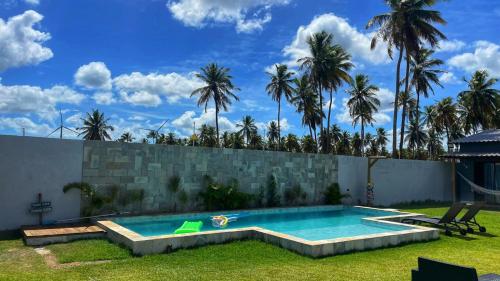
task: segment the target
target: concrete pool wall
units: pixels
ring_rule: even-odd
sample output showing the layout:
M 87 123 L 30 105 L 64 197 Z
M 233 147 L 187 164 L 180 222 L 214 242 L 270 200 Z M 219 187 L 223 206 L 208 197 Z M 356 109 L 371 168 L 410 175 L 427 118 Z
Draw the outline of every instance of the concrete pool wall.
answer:
M 388 216 L 363 218 L 367 223 L 405 226 L 409 229 L 391 231 L 375 234 L 351 237 L 311 241 L 258 227 L 249 227 L 234 229 L 227 229 L 189 234 L 149 236 L 143 236 L 128 229 L 110 220 L 97 221 L 98 225 L 107 231 L 108 238 L 116 243 L 122 244 L 131 249 L 135 255 L 144 255 L 166 253 L 180 249 L 190 248 L 213 244 L 220 244 L 240 240 L 251 239 L 260 240 L 292 251 L 300 254 L 316 258 L 372 249 L 382 248 L 414 242 L 434 240 L 439 238 L 439 230 L 420 226 L 409 226 L 398 222 L 405 218 L 421 216 L 420 214 L 402 213 Z M 302 207 L 298 208 L 276 208 L 271 210 L 276 212 L 293 211 L 299 209 L 306 210 L 312 207 Z M 328 206 L 333 210 L 343 206 Z M 384 209 L 367 208 L 375 211 Z M 262 209 L 261 211 L 268 211 L 272 209 Z

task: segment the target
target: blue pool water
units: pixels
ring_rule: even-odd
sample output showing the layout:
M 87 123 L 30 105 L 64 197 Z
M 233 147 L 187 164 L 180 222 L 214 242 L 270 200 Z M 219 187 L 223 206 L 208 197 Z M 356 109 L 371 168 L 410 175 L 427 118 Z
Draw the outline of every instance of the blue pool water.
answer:
M 345 208 L 340 210 L 324 209 L 315 209 L 290 212 L 278 212 L 274 211 L 264 212 L 244 212 L 239 214 L 243 215 L 236 221 L 229 223 L 226 229 L 231 229 L 255 226 L 305 239 L 310 241 L 348 237 L 411 229 L 409 227 L 379 223 L 368 223 L 363 221 L 362 218 L 381 216 L 397 215 L 397 212 L 374 211 L 357 208 Z M 219 230 L 219 228 L 213 227 L 210 219 L 212 215 L 219 215 L 222 213 L 214 213 L 210 214 L 201 214 L 194 216 L 159 216 L 118 218 L 113 221 L 143 236 L 153 236 L 171 234 L 187 220 L 194 221 L 200 220 L 203 221 L 203 226 L 202 231 Z

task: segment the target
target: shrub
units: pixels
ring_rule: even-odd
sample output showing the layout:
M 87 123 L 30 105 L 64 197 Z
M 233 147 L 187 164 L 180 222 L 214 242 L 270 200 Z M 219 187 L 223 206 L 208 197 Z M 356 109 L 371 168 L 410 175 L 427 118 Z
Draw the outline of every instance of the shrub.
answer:
M 340 188 L 338 183 L 333 183 L 329 186 L 328 186 L 324 194 L 325 198 L 325 203 L 331 205 L 336 205 L 341 204 L 341 199 L 345 198 L 350 196 L 347 194 L 343 194 L 340 192 Z
M 280 196 L 278 193 L 278 186 L 277 181 L 274 175 L 270 175 L 269 180 L 268 178 L 267 193 L 267 205 L 268 207 L 272 207 L 279 206 L 280 202 Z
M 181 182 L 181 178 L 177 175 L 174 175 L 169 179 L 168 186 L 167 186 L 169 191 L 172 193 L 176 193 L 179 191 Z
M 209 176 L 205 176 L 205 188 L 199 194 L 200 197 L 204 206 L 208 210 L 221 210 L 242 209 L 247 207 L 252 197 L 250 194 L 245 193 L 238 190 L 238 184 L 237 180 L 233 180 L 228 184 L 224 185 L 224 184 L 214 182 Z
M 307 196 L 307 193 L 303 191 L 300 185 L 301 184 L 298 184 L 294 186 L 285 190 L 284 194 L 284 198 L 287 205 L 294 205 L 299 204 L 299 205 L 303 203 Z
M 256 197 L 255 198 L 255 205 L 258 207 L 264 207 L 265 205 L 265 195 L 266 197 L 265 191 L 266 193 L 265 187 L 261 185 L 258 192 Z

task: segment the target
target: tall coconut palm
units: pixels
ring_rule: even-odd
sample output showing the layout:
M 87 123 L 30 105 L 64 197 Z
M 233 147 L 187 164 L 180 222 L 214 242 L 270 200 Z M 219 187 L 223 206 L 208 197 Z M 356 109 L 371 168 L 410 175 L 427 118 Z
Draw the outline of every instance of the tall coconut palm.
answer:
M 330 137 L 330 144 L 334 146 L 335 147 L 336 145 L 340 140 L 342 136 L 342 132 L 340 128 L 337 124 L 333 124 L 330 128 L 329 139 Z
M 377 112 L 381 102 L 376 97 L 376 93 L 379 89 L 375 85 L 371 85 L 367 75 L 358 74 L 354 79 L 350 89 L 346 90 L 350 97 L 347 103 L 351 117 L 353 118 L 353 125 L 361 124 L 361 143 L 364 144 L 364 131 L 365 125 L 369 124 L 372 125 L 374 120 L 373 114 Z M 362 146 L 362 155 L 364 151 Z
M 201 68 L 201 73 L 197 73 L 196 76 L 205 83 L 205 86 L 198 88 L 191 93 L 191 96 L 199 95 L 197 103 L 198 106 L 204 105 L 206 113 L 208 104 L 212 99 L 215 107 L 215 115 L 217 146 L 219 145 L 219 125 L 218 120 L 220 109 L 227 111 L 227 107 L 232 103 L 231 98 L 237 101 L 240 99 L 232 92 L 240 90 L 232 84 L 232 76 L 229 74 L 230 68 L 220 67 L 214 62 L 202 68 Z
M 87 114 L 85 118 L 80 118 L 83 122 L 83 127 L 77 128 L 78 131 L 81 131 L 78 136 L 83 135 L 83 139 L 88 140 L 99 140 L 103 141 L 107 140 L 111 140 L 111 136 L 109 135 L 108 131 L 114 131 L 114 127 L 109 125 L 108 126 L 109 118 L 104 118 L 104 113 L 100 112 L 96 109 L 89 113 L 85 113 Z
M 437 157 L 442 149 L 441 139 L 441 135 L 433 128 L 431 128 L 428 132 L 428 137 L 427 146 L 428 154 L 429 158 L 433 159 L 437 159 Z
M 240 124 L 235 125 L 240 128 L 241 128 L 238 132 L 244 136 L 246 141 L 246 145 L 248 146 L 250 140 L 253 132 L 258 130 L 256 124 L 255 126 L 255 121 L 251 116 L 247 115 L 248 116 L 244 116 Z
M 328 78 L 331 65 L 331 56 L 332 34 L 322 31 L 321 32 L 315 33 L 307 39 L 307 42 L 309 49 L 310 56 L 301 58 L 298 61 L 301 70 L 305 69 L 307 73 L 310 77 L 319 98 L 319 103 L 322 110 L 323 104 L 323 98 L 322 91 L 329 87 Z M 323 132 L 323 121 L 320 124 L 320 132 Z
M 275 121 L 271 121 L 268 126 L 267 131 L 267 135 L 270 146 L 272 145 L 270 144 L 277 144 L 278 141 L 280 137 L 278 127 Z
M 270 96 L 271 95 L 272 99 L 278 103 L 278 140 L 278 149 L 279 151 L 281 137 L 280 126 L 281 100 L 283 95 L 288 102 L 292 99 L 293 88 L 292 85 L 294 73 L 289 71 L 287 66 L 282 64 L 278 64 L 274 66 L 276 71 L 275 73 L 267 73 L 271 78 L 271 82 L 266 86 L 266 90 Z
M 202 146 L 210 147 L 214 147 L 218 145 L 217 141 L 216 132 L 215 128 L 213 126 L 209 126 L 205 124 L 203 124 L 200 129 L 199 140 Z
M 408 144 L 408 148 L 412 150 L 414 158 L 416 154 L 416 149 L 418 150 L 419 147 L 425 145 L 427 141 L 427 133 L 421 128 L 417 122 L 416 118 L 410 122 L 408 129 L 406 132 L 405 140 Z
M 402 111 L 401 118 L 401 123 L 399 149 L 400 153 L 399 157 L 401 158 L 401 153 L 403 150 L 404 139 L 405 131 L 406 119 L 406 115 L 412 111 L 407 109 L 416 108 L 416 101 L 411 92 L 401 92 L 400 95 L 398 102 L 399 102 L 399 107 L 401 107 L 402 108 L 401 113 Z
M 375 16 L 367 23 L 366 29 L 376 26 L 380 27 L 371 41 L 371 49 L 375 48 L 379 40 L 385 41 L 388 46 L 388 54 L 392 59 L 392 49 L 396 48 L 399 52 L 396 70 L 396 77 L 395 84 L 396 91 L 394 103 L 393 128 L 393 157 L 396 158 L 397 138 L 397 126 L 398 108 L 397 108 L 400 91 L 400 86 L 401 64 L 403 56 L 403 52 L 406 51 L 406 61 L 405 92 L 409 92 L 409 68 L 412 54 L 416 53 L 420 47 L 424 42 L 428 43 L 431 47 L 435 47 L 438 43 L 439 39 L 446 39 L 445 35 L 432 25 L 434 23 L 445 24 L 446 22 L 441 16 L 440 12 L 424 9 L 434 5 L 437 0 L 385 0 L 386 5 L 390 8 L 390 12 Z
M 435 116 L 435 121 L 438 128 L 443 128 L 446 133 L 448 143 L 452 141 L 451 132 L 452 126 L 456 126 L 457 118 L 457 108 L 453 101 L 451 97 L 447 97 L 438 102 L 435 106 L 436 115 Z
M 337 155 L 338 154 L 345 155 L 349 155 L 351 152 L 350 145 L 351 141 L 351 137 L 349 133 L 350 132 L 344 131 L 343 132 L 339 141 L 336 146 Z
M 419 127 L 420 123 L 420 96 L 422 95 L 427 99 L 430 93 L 435 94 L 431 84 L 435 84 L 440 87 L 443 87 L 439 80 L 438 74 L 443 73 L 444 71 L 436 68 L 440 66 L 444 63 L 442 60 L 432 58 L 434 51 L 429 49 L 421 48 L 416 53 L 411 61 L 411 67 L 410 72 L 412 73 L 411 84 L 415 87 L 415 91 L 417 95 L 416 104 L 416 126 Z M 416 141 L 418 151 L 419 148 L 419 140 Z
M 355 132 L 351 140 L 352 151 L 353 155 L 358 156 L 362 156 L 363 144 L 363 142 L 358 132 Z
M 118 141 L 123 142 L 128 142 L 126 143 L 134 142 L 132 141 L 136 138 L 134 138 L 131 133 L 127 132 L 126 132 L 122 134 L 118 140 Z
M 376 129 L 376 142 L 379 148 L 379 150 L 383 155 L 386 151 L 386 147 L 388 140 L 387 133 L 385 129 L 381 127 Z
M 341 87 L 344 82 L 350 84 L 352 83 L 352 80 L 348 72 L 349 72 L 354 65 L 351 62 L 351 57 L 340 45 L 336 44 L 331 46 L 328 54 L 328 60 L 329 62 L 327 72 L 328 76 L 327 84 L 328 82 L 329 95 L 328 110 L 326 132 L 327 140 L 327 144 L 326 153 L 330 152 L 330 128 L 331 112 L 333 101 L 333 97 L 332 93 L 337 91 L 339 87 Z
M 323 112 L 320 107 L 317 100 L 317 96 L 314 91 L 311 85 L 309 77 L 306 74 L 299 78 L 295 78 L 293 81 L 295 85 L 294 91 L 294 95 L 291 101 L 297 108 L 297 112 L 302 113 L 302 125 L 307 125 L 309 129 L 310 136 L 316 141 L 316 127 L 320 124 L 323 117 Z
M 460 92 L 458 96 L 460 106 L 465 109 L 462 112 L 462 117 L 474 132 L 479 128 L 486 129 L 496 128 L 495 119 L 500 115 L 499 100 L 500 90 L 492 88 L 494 84 L 499 80 L 495 78 L 490 78 L 488 72 L 485 70 L 475 71 L 470 80 L 464 79 L 468 86 L 467 90 Z

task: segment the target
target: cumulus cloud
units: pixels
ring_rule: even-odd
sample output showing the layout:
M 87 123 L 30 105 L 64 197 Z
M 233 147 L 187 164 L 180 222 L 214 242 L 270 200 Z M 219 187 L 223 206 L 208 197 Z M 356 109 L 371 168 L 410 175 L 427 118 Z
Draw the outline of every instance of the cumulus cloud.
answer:
M 172 125 L 186 135 L 191 135 L 193 131 L 193 122 L 195 122 L 197 130 L 203 124 L 215 126 L 215 108 L 210 108 L 205 112 L 204 110 L 199 116 L 193 111 L 188 111 L 184 112 L 181 116 L 176 119 L 172 121 Z M 236 131 L 236 126 L 234 122 L 230 121 L 227 117 L 219 115 L 219 129 L 221 132 L 228 131 Z
M 495 44 L 491 42 L 485 41 L 477 41 L 474 45 L 475 49 L 473 53 L 465 53 L 457 55 L 451 58 L 447 61 L 448 65 L 464 71 L 470 73 L 480 69 L 486 69 L 491 74 L 496 77 L 500 77 L 500 45 Z
M 394 93 L 386 88 L 380 88 L 376 95 L 380 102 L 380 106 L 377 111 L 373 116 L 374 120 L 374 125 L 378 126 L 383 125 L 388 123 L 392 120 L 390 115 L 388 115 L 393 113 Z M 352 124 L 353 119 L 349 113 L 349 107 L 347 106 L 348 98 L 342 98 L 342 111 L 335 116 L 338 122 L 348 124 Z
M 115 103 L 116 101 L 112 92 L 96 92 L 92 97 L 97 104 L 104 105 L 109 105 Z
M 24 2 L 31 5 L 35 5 L 35 6 L 40 4 L 40 0 L 24 0 Z
M 292 66 L 296 66 L 299 58 L 310 56 L 309 48 L 306 40 L 314 33 L 324 31 L 331 33 L 334 37 L 333 42 L 342 46 L 352 55 L 353 59 L 357 61 L 361 60 L 373 64 L 384 64 L 390 62 L 387 52 L 387 48 L 385 44 L 381 43 L 373 50 L 370 49 L 370 43 L 373 35 L 369 33 L 363 33 L 359 31 L 354 27 L 349 24 L 347 20 L 332 13 L 328 13 L 316 17 L 306 26 L 300 26 L 292 42 L 284 48 L 283 52 L 290 60 L 286 63 Z
M 454 52 L 462 50 L 466 45 L 466 43 L 462 41 L 454 39 L 454 40 L 445 41 L 445 40 L 439 42 L 438 45 L 440 47 L 436 48 L 436 52 Z
M 280 119 L 280 129 L 283 137 L 283 132 L 285 132 L 291 129 L 292 125 L 289 122 L 287 118 L 284 118 Z M 267 122 L 256 122 L 256 125 L 259 130 L 264 131 L 267 133 L 269 125 L 271 122 L 275 122 L 277 125 L 277 118 L 276 120 L 272 120 Z
M 55 129 L 45 123 L 35 123 L 31 119 L 24 117 L 6 118 L 0 118 L 0 130 L 12 130 L 20 135 L 22 134 L 22 130 L 24 127 L 26 135 L 33 135 L 37 136 L 46 135 Z
M 113 81 L 115 88 L 121 92 L 122 99 L 127 102 L 132 102 L 135 100 L 148 100 L 150 106 L 159 105 L 161 102 L 160 96 L 164 96 L 170 104 L 182 99 L 187 99 L 194 90 L 204 85 L 202 82 L 195 77 L 194 73 L 190 73 L 186 76 L 176 73 L 161 74 L 157 73 L 143 74 L 139 72 L 134 72 L 130 74 L 125 74 L 114 78 Z
M 43 89 L 39 87 L 24 85 L 7 86 L 0 84 L 0 113 L 35 113 L 44 118 L 52 118 L 57 114 L 56 105 L 61 103 L 68 104 L 79 104 L 85 97 L 85 96 L 65 86 L 56 86 L 47 89 Z
M 448 84 L 456 84 L 460 83 L 460 80 L 455 76 L 453 72 L 445 72 L 439 76 L 439 80 L 441 83 Z
M 110 90 L 112 86 L 111 81 L 111 72 L 103 62 L 91 62 L 91 63 L 81 66 L 77 71 L 74 76 L 75 82 L 77 85 L 85 87 L 87 89 L 97 89 Z
M 177 1 L 168 1 L 167 6 L 174 18 L 180 21 L 185 25 L 188 26 L 201 28 L 212 22 L 217 23 L 228 23 L 235 24 L 237 32 L 249 33 L 258 30 L 262 30 L 264 25 L 270 21 L 272 17 L 270 11 L 273 6 L 290 4 L 290 0 L 234 0 L 230 1 L 222 0 L 179 0 Z
M 20 15 L 9 18 L 6 23 L 3 19 L 0 19 L 0 72 L 10 68 L 19 67 L 29 65 L 36 65 L 53 57 L 52 50 L 41 45 L 50 39 L 50 34 L 33 29 L 33 26 L 42 20 L 43 16 L 35 11 L 29 10 Z
M 129 94 L 125 92 L 121 92 L 120 95 L 122 101 L 133 105 L 149 107 L 155 107 L 161 104 L 162 103 L 161 99 L 158 95 L 152 94 L 146 91 L 140 91 Z

